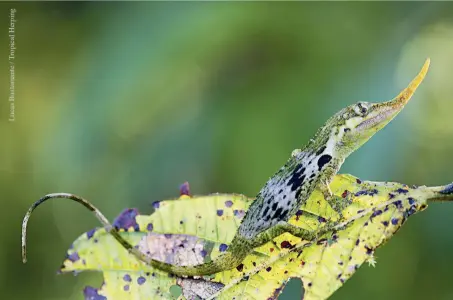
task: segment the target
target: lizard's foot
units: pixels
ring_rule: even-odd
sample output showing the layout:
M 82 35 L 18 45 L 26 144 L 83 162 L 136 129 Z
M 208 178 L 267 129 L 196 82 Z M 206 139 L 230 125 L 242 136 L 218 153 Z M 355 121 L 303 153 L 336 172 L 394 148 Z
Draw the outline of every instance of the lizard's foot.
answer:
M 329 222 L 325 223 L 322 227 L 315 230 L 309 230 L 290 224 L 286 222 L 282 221 L 276 225 L 276 227 L 285 232 L 287 232 L 291 234 L 304 240 L 311 241 L 317 240 L 319 237 L 330 231 L 334 229 L 334 227 L 339 223 L 335 222 Z
M 342 213 L 344 209 L 345 209 L 352 203 L 352 199 L 349 195 L 344 198 L 341 197 L 336 195 L 332 195 L 328 197 L 326 197 L 326 200 L 332 208 L 339 216 L 339 220 L 341 220 L 344 218 Z
M 341 220 L 344 218 L 342 213 L 345 208 L 349 206 L 352 202 L 352 199 L 348 193 L 345 198 L 335 195 L 331 192 L 329 185 L 325 184 L 326 185 L 323 185 L 321 190 L 323 194 L 325 199 L 329 204 L 334 211 L 339 215 L 339 220 Z

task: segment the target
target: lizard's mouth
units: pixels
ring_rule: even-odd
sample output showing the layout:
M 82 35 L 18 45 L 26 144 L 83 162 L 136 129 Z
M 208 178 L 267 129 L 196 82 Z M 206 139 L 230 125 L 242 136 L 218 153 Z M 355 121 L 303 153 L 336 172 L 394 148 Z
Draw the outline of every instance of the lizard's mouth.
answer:
M 392 120 L 404 107 L 409 101 L 416 90 L 423 80 L 428 70 L 430 62 L 429 57 L 425 62 L 420 72 L 403 91 L 401 91 L 399 95 L 392 100 L 386 102 L 373 104 L 368 115 L 362 122 L 357 125 L 356 129 L 360 131 L 369 129 L 374 128 L 378 131 Z
M 357 125 L 356 129 L 360 131 L 360 130 L 364 130 L 372 128 L 377 126 L 381 124 L 384 125 L 391 121 L 396 115 L 400 111 L 401 111 L 403 107 L 399 108 L 401 109 L 388 109 L 380 111 L 379 113 L 371 117 L 366 119 Z

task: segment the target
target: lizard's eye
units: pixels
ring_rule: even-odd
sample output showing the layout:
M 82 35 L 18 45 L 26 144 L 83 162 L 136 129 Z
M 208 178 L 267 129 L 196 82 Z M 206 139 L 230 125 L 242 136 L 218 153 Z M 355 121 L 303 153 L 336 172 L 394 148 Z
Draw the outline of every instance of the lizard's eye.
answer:
M 365 116 L 366 115 L 368 111 L 368 107 L 367 103 L 363 102 L 358 102 L 354 107 L 354 111 L 357 115 L 361 116 Z

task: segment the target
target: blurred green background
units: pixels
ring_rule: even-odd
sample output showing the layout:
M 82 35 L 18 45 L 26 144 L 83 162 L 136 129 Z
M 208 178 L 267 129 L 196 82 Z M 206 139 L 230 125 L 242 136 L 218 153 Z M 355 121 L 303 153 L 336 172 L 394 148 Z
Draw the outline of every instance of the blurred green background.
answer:
M 270 176 L 284 163 L 292 150 L 302 146 L 325 120 L 342 107 L 358 101 L 381 101 L 393 98 L 418 72 L 426 57 L 431 57 L 431 68 L 427 78 L 405 110 L 383 131 L 347 160 L 341 171 L 369 180 L 396 181 L 409 184 L 439 185 L 453 181 L 453 3 L 389 3 L 312 3 L 94 3 L 0 3 L 3 38 L 1 42 L 0 163 L 1 202 L 0 287 L 3 299 L 82 299 L 82 289 L 87 284 L 97 286 L 101 281 L 101 273 L 83 273 L 77 276 L 55 274 L 69 245 L 82 233 L 98 225 L 92 215 L 74 203 L 54 201 L 40 208 L 31 220 L 29 232 L 29 263 L 23 266 L 20 255 L 20 228 L 23 215 L 31 203 L 47 193 L 64 191 L 79 194 L 95 203 L 111 220 L 125 207 L 138 207 L 142 213 L 150 213 L 152 201 L 177 197 L 179 183 L 190 181 L 192 193 L 235 192 L 253 196 Z M 390 242 L 376 252 L 378 263 L 376 269 L 364 265 L 331 299 L 453 299 L 453 203 L 431 205 L 428 210 L 412 218 Z M 16 73 L 15 122 L 9 122 L 8 24 L 10 7 L 16 9 Z M 295 281 L 285 291 L 281 299 L 300 299 L 300 284 Z

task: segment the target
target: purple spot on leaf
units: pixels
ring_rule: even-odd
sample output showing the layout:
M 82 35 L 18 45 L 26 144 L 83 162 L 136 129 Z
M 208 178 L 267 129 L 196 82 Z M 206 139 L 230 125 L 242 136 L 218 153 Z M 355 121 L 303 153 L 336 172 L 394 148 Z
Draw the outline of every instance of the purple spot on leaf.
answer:
M 188 182 L 184 182 L 181 186 L 180 184 L 180 195 L 185 195 L 189 196 L 190 194 L 190 187 Z
M 80 258 L 77 252 L 74 252 L 70 254 L 67 257 L 70 261 L 75 262 L 79 260 Z
M 92 238 L 96 230 L 97 229 L 93 229 L 89 231 L 85 234 L 87 234 L 87 238 L 90 239 Z
M 118 229 L 123 229 L 127 230 L 128 228 L 133 227 L 137 231 L 139 231 L 139 227 L 136 221 L 136 217 L 139 213 L 137 209 L 133 208 L 131 209 L 125 209 L 115 220 L 113 224 L 114 227 Z
M 240 219 L 244 217 L 245 213 L 245 211 L 243 210 L 234 210 L 233 212 L 235 217 L 239 218 Z
M 123 287 L 124 291 L 129 291 L 130 287 L 129 285 L 126 285 Z
M 158 201 L 154 202 L 153 201 L 152 205 L 154 209 L 158 209 L 160 206 L 160 202 Z
M 226 202 L 225 200 L 225 206 L 228 207 L 232 207 L 233 203 L 231 200 L 227 200 Z
M 137 283 L 140 285 L 144 284 L 146 281 L 147 280 L 143 277 L 141 276 L 137 279 Z
M 98 294 L 98 289 L 88 286 L 87 285 L 84 289 L 83 294 L 84 292 L 84 299 L 87 300 L 107 300 L 107 298 L 103 296 Z
M 127 282 L 131 282 L 132 280 L 129 274 L 127 274 L 123 276 L 123 280 Z
M 222 216 L 223 215 L 223 211 L 224 210 L 220 209 L 218 210 L 217 211 L 217 216 Z
M 150 222 L 147 226 L 147 230 L 150 231 L 154 230 L 153 229 L 153 224 L 151 223 Z
M 220 244 L 219 249 L 220 252 L 223 252 L 227 250 L 228 249 L 228 245 L 224 244 Z
M 164 234 L 165 238 L 169 239 L 172 238 L 172 234 Z
M 206 257 L 207 253 L 207 251 L 203 249 L 203 251 L 202 249 L 200 253 L 203 258 Z

